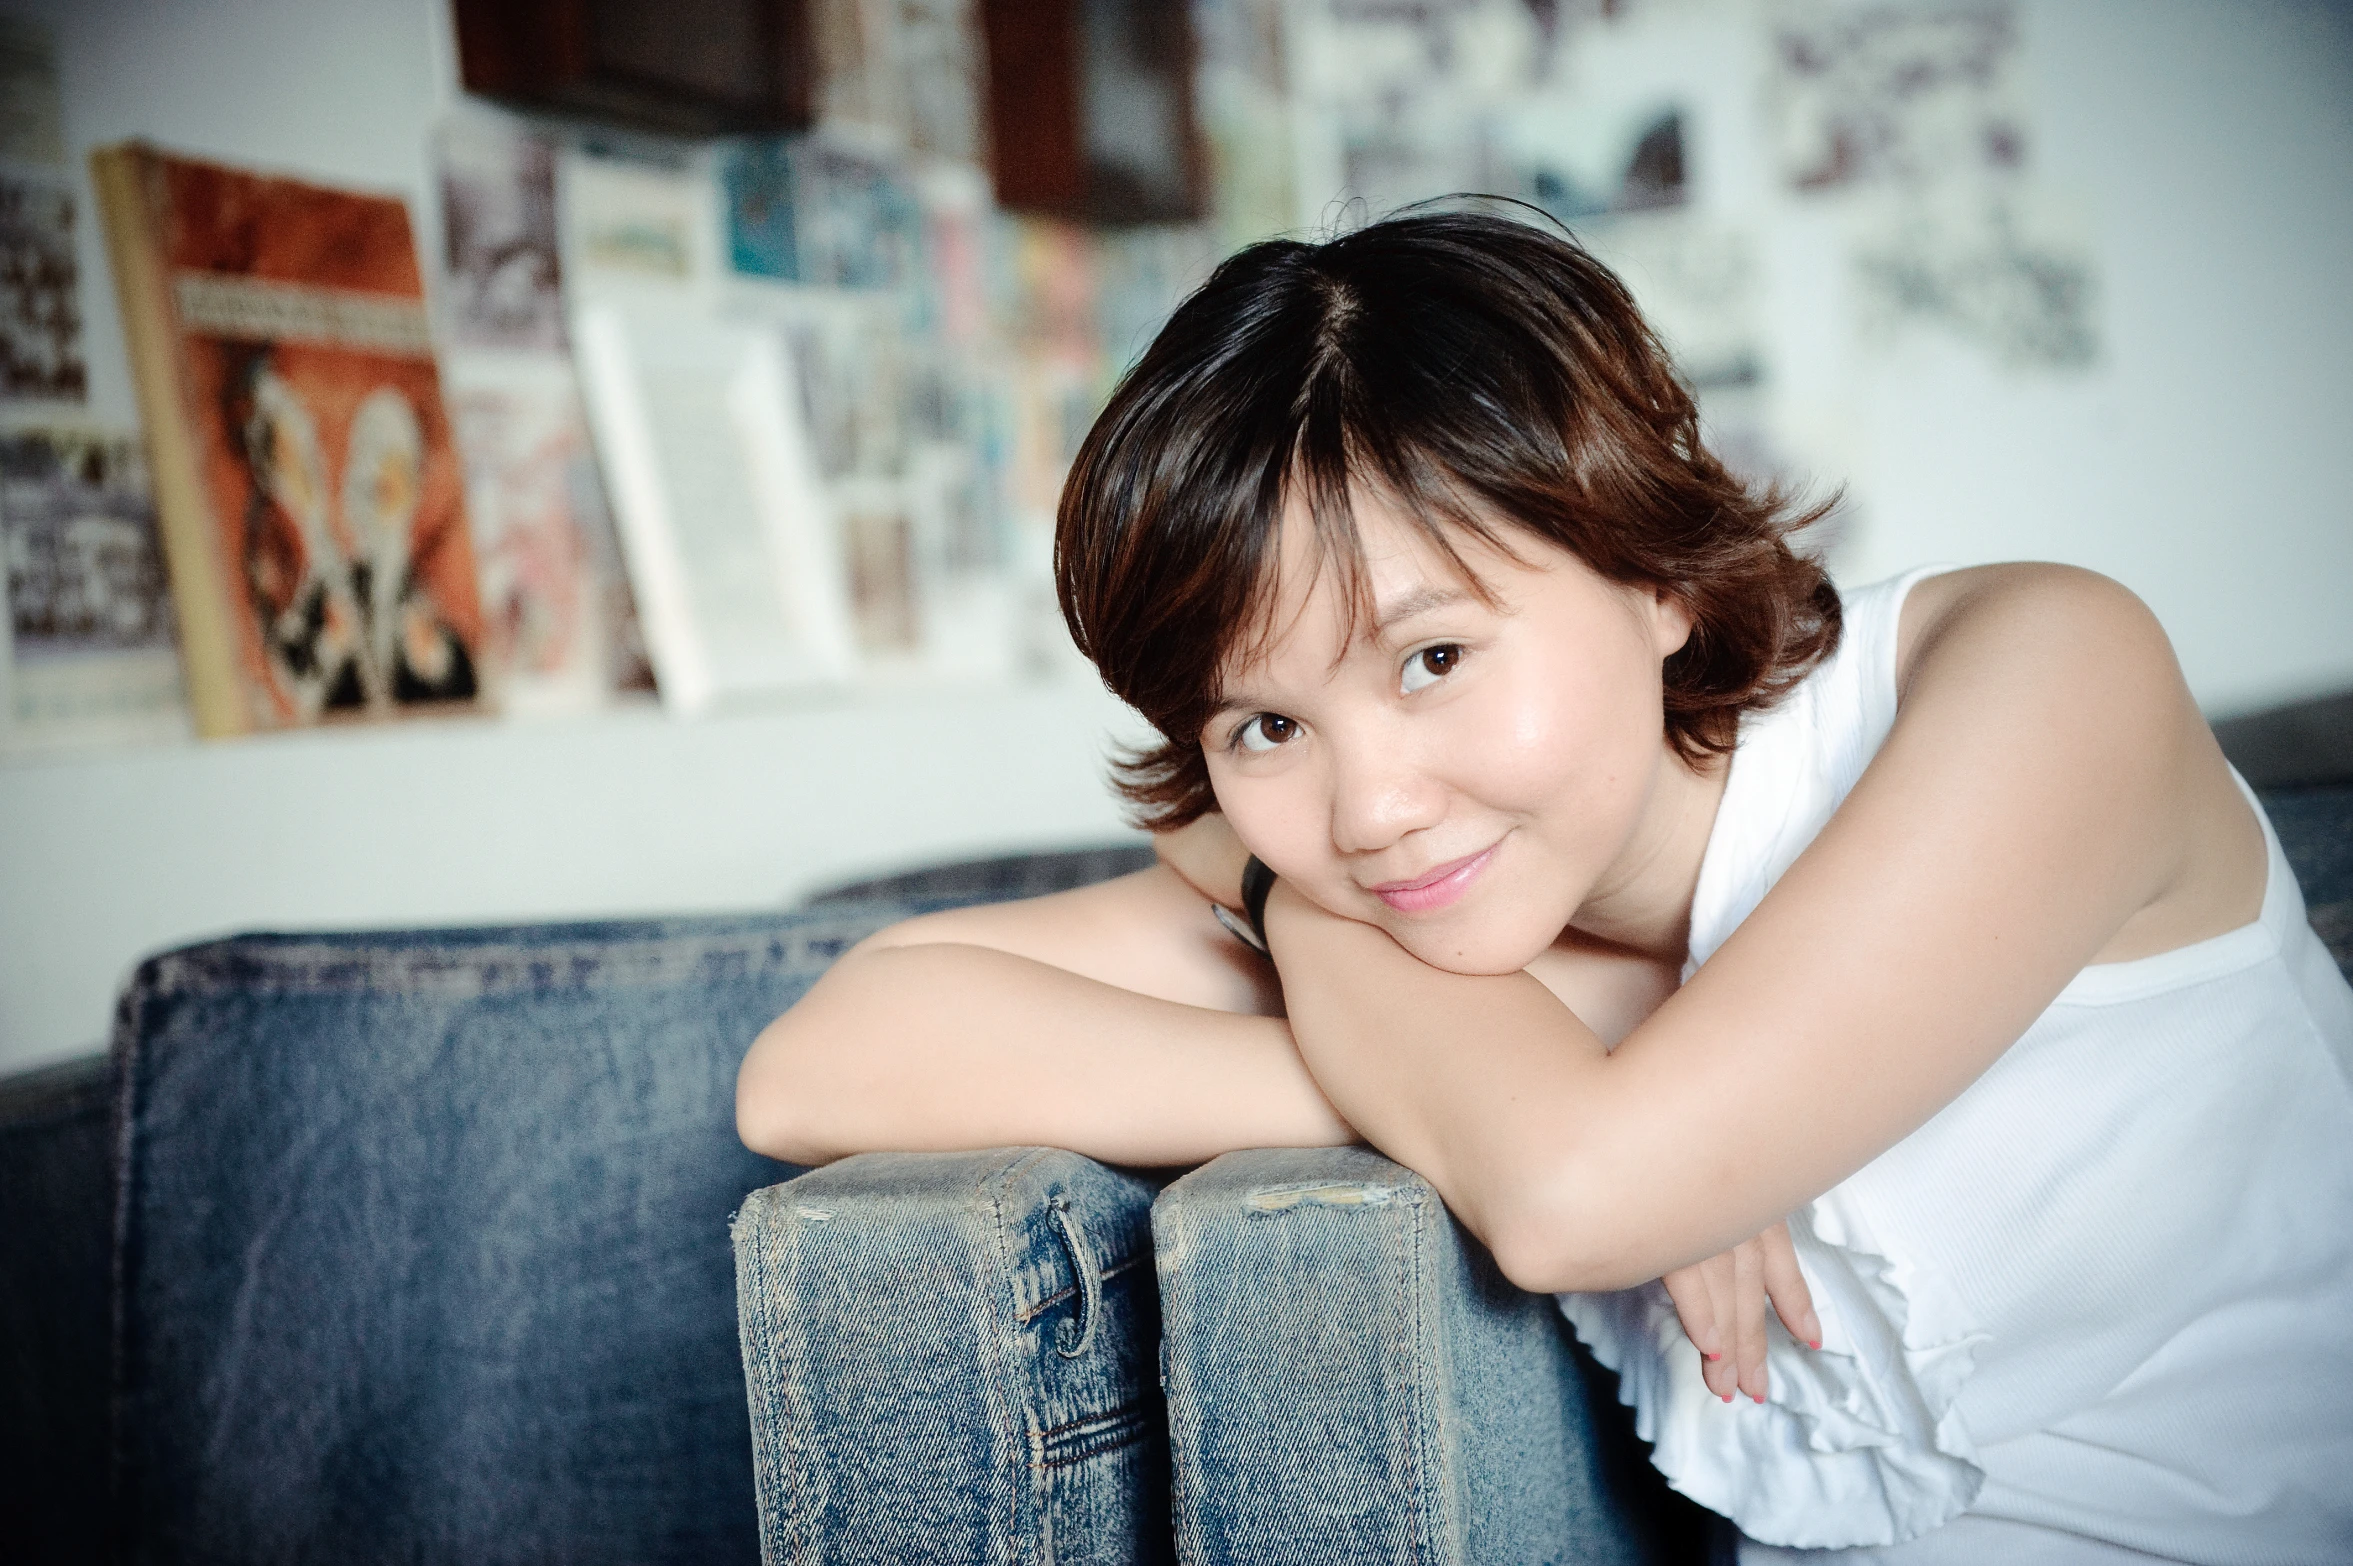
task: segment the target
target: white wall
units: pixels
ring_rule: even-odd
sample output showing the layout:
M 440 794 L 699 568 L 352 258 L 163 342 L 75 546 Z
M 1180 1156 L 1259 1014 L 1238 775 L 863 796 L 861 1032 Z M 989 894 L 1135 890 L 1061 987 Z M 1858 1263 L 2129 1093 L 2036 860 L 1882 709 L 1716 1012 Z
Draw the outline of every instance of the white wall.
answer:
M 1857 375 L 1868 470 L 1854 476 L 1870 508 L 1850 566 L 1861 579 L 1926 559 L 2058 558 L 2108 572 L 2141 593 L 2167 626 L 2202 703 L 2218 716 L 2353 685 L 2353 490 L 2345 483 L 2353 414 L 2353 6 L 2276 0 L 2043 0 L 2027 8 L 2036 178 L 2079 207 L 2101 267 L 2104 362 L 2088 375 L 1999 376 L 1979 354 L 1923 343 Z
M 2236 0 L 2029 0 L 2038 176 L 2082 197 L 2105 271 L 2105 365 L 2087 376 L 2015 379 L 1931 342 L 1867 361 L 1815 354 L 1812 373 L 1848 376 L 1866 518 L 1847 563 L 1857 577 L 1921 558 L 2060 557 L 2111 571 L 2151 600 L 2174 634 L 2201 700 L 2222 711 L 2353 683 L 2353 519 L 2342 470 L 2353 441 L 2353 177 L 2353 20 L 2344 6 Z M 1077 680 L 1021 693 L 906 695 L 681 726 L 647 713 L 533 728 L 447 723 L 0 766 L 0 1072 L 83 1050 L 103 1039 L 113 987 L 142 952 L 237 928 L 497 920 L 751 906 L 847 873 L 969 851 L 1103 838 L 1119 830 L 1098 761 L 1120 709 Z M 137 133 L 201 154 L 406 191 L 430 242 L 423 136 L 455 78 L 443 0 L 0 0 L 58 31 L 71 150 Z M 100 308 L 89 329 L 94 414 L 127 423 L 132 409 L 118 331 Z M 1792 315 L 1776 328 L 1799 374 L 1822 323 Z M 84 262 L 100 302 L 108 300 L 95 224 L 84 225 Z

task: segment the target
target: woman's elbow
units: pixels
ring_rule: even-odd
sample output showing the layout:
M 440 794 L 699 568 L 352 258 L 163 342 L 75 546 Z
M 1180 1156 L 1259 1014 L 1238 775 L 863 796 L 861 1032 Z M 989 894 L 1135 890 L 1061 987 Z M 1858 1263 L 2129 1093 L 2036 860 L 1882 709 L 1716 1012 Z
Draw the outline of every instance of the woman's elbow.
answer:
M 749 1150 L 783 1162 L 807 1167 L 830 1162 L 844 1154 L 826 1144 L 816 1112 L 825 1100 L 812 1068 L 808 1031 L 795 1009 L 770 1022 L 757 1037 L 739 1068 L 735 1092 L 735 1124 L 740 1139 Z
M 909 920 L 874 933 L 842 955 L 795 1004 L 761 1030 L 739 1066 L 734 1099 L 737 1134 L 748 1149 L 781 1161 L 806 1166 L 828 1163 L 851 1152 L 827 1135 L 824 1109 L 844 1096 L 835 1044 L 852 1030 L 867 1010 L 867 974 L 874 952 L 915 943 L 907 938 L 921 920 Z
M 1499 1205 L 1485 1226 L 1484 1237 L 1499 1271 L 1515 1286 L 1532 1293 L 1600 1292 L 1630 1287 L 1652 1278 L 1635 1254 L 1639 1249 L 1618 1216 L 1592 1202 L 1546 1193 L 1532 1193 Z

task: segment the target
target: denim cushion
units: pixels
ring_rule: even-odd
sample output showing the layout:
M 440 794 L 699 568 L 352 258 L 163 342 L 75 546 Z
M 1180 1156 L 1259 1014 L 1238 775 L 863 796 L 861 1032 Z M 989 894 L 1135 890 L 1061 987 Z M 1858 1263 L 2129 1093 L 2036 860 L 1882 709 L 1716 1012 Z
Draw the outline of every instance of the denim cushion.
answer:
M 2311 922 L 2349 978 L 2353 978 L 2353 783 L 2266 792 L 2263 801 L 2285 855 L 2296 873 Z
M 819 912 L 660 922 L 359 935 L 248 936 L 166 954 L 140 968 L 119 1006 L 114 1512 L 128 1559 L 255 1562 L 335 1559 L 624 1562 L 756 1560 L 759 1550 L 727 1220 L 745 1195 L 794 1172 L 744 1150 L 732 1127 L 732 1083 L 745 1046 L 851 942 L 912 906 L 868 903 Z
M 963 902 L 992 902 L 1034 897 L 1087 885 L 1148 867 L 1155 859 L 1150 843 L 1132 843 L 961 861 L 835 887 L 811 896 L 810 906 L 880 898 L 941 897 Z
M 106 1361 L 112 1184 L 107 1177 L 110 1081 L 104 1058 L 95 1057 L 0 1080 L 0 1520 L 0 1552 L 15 1566 L 88 1561 L 102 1554 L 105 1541 Z

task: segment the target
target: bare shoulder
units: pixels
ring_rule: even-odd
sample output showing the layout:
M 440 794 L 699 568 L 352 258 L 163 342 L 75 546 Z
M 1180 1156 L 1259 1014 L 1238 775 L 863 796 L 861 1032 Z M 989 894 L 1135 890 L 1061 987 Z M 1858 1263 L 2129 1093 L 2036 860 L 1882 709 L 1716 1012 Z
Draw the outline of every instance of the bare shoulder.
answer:
M 1908 686 L 1921 660 L 1975 631 L 2031 645 L 2071 643 L 2086 651 L 2099 650 L 2105 662 L 2134 665 L 2144 677 L 2163 683 L 2179 683 L 2171 649 L 2156 618 L 2136 595 L 2112 578 L 2082 568 L 2047 562 L 2013 562 L 1962 568 L 1922 579 L 1907 593 L 1899 622 L 1897 661 L 1899 688 Z
M 1156 866 L 1091 886 L 1020 901 L 952 909 L 900 922 L 868 938 L 858 950 L 937 944 L 968 945 L 1003 951 L 1137 993 L 1214 1010 L 1280 1016 L 1279 993 L 1268 965 L 1217 926 L 1206 901 L 1165 866 Z
M 1998 764 L 2031 766 L 2053 792 L 2086 790 L 2151 801 L 2148 853 L 2164 870 L 2152 878 L 2147 899 L 2094 959 L 2107 963 L 2160 953 L 2238 927 L 2258 914 L 2268 871 L 2262 831 L 2187 689 L 2165 631 L 2147 606 L 2125 586 L 2090 570 L 2048 563 L 2012 563 L 1963 569 L 1924 579 L 1907 595 L 1897 633 L 1898 723 L 1932 723 L 1986 703 L 2015 712 L 2015 749 Z

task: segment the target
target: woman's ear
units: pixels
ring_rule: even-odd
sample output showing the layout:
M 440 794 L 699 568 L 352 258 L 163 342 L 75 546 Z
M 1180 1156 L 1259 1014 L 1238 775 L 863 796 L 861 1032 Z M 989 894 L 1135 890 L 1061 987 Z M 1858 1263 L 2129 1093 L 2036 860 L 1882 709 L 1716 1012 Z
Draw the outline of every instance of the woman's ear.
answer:
M 1651 593 L 1651 623 L 1655 651 L 1662 661 L 1683 648 L 1689 641 L 1694 625 L 1693 615 L 1688 605 L 1680 595 L 1665 589 L 1653 589 Z

